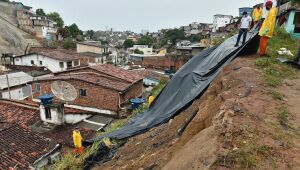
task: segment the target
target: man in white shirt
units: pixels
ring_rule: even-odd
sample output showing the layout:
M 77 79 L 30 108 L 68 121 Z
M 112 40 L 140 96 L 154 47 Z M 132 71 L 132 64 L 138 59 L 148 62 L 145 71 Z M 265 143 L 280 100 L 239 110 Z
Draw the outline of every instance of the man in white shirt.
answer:
M 248 14 L 247 12 L 243 12 L 243 17 L 241 19 L 240 30 L 238 36 L 237 41 L 235 45 L 235 47 L 238 47 L 239 46 L 239 42 L 242 35 L 243 35 L 243 44 L 245 43 L 247 35 L 247 32 L 250 31 L 250 30 L 252 19 Z

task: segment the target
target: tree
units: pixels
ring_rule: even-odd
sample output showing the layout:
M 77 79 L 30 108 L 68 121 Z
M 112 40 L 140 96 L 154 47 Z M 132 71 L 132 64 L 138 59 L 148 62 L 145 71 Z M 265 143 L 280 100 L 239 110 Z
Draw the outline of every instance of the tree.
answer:
M 36 10 L 36 15 L 41 16 L 46 16 L 46 14 L 43 9 L 40 8 Z
M 64 38 L 70 37 L 70 35 L 69 31 L 67 27 L 63 27 L 65 28 L 58 28 L 58 34 L 62 36 Z
M 135 45 L 134 41 L 130 39 L 126 39 L 123 44 L 123 47 L 126 48 L 130 48 L 134 46 Z
M 185 39 L 185 35 L 183 30 L 181 29 L 175 29 L 171 30 L 168 30 L 165 35 L 164 38 L 165 39 L 168 41 L 169 40 L 171 41 L 173 45 L 175 45 L 177 40 L 181 40 Z
M 64 22 L 62 18 L 59 13 L 55 12 L 52 12 L 48 14 L 48 18 L 53 21 L 57 23 L 57 25 L 59 28 L 63 28 L 64 24 Z
M 147 45 L 150 46 L 148 45 L 152 46 L 154 42 L 154 39 L 151 37 L 147 35 L 145 35 L 141 37 L 138 42 L 139 45 Z
M 66 49 L 75 49 L 76 48 L 76 44 L 75 43 L 72 39 L 73 38 L 67 38 L 65 39 L 64 39 L 62 43 L 62 47 Z
M 200 42 L 201 38 L 200 34 L 194 34 L 196 35 L 191 35 L 189 39 L 191 42 Z
M 75 23 L 67 27 L 72 38 L 75 38 L 79 35 L 83 35 L 83 33 L 78 27 Z
M 140 49 L 135 49 L 134 52 L 134 54 L 144 54 L 144 52 L 139 50 Z

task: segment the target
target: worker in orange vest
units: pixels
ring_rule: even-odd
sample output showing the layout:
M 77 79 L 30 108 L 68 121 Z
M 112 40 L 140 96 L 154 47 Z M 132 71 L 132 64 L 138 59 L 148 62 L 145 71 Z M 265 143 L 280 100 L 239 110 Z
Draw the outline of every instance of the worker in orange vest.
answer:
M 74 148 L 73 152 L 76 156 L 77 155 L 79 151 L 82 155 L 84 152 L 84 147 L 82 145 L 83 138 L 82 137 L 80 131 L 78 127 L 77 126 L 73 132 L 73 139 L 75 150 Z
M 266 10 L 270 11 L 269 12 L 263 23 L 261 29 L 260 27 L 259 35 L 261 36 L 260 43 L 260 53 L 259 51 L 260 56 L 265 56 L 267 55 L 267 51 L 268 39 L 273 37 L 273 33 L 274 33 L 276 19 L 277 13 L 277 8 L 275 7 L 271 7 L 273 6 L 273 2 L 271 1 L 267 1 L 266 4 Z

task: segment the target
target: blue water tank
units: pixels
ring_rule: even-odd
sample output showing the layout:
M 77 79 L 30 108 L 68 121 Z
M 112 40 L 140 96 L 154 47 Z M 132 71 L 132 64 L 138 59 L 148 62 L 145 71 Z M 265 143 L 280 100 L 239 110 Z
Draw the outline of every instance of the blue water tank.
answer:
M 53 95 L 47 94 L 45 94 L 39 97 L 39 98 L 41 101 L 42 105 L 46 105 L 54 103 L 53 102 Z
M 131 104 L 131 107 L 133 110 L 138 108 L 141 104 L 145 103 L 145 99 L 141 98 L 134 98 L 136 99 L 132 99 L 130 100 Z

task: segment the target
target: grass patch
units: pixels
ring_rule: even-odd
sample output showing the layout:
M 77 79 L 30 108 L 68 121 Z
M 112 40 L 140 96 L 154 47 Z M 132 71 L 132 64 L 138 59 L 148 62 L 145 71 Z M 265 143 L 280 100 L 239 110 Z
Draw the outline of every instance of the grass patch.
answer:
M 276 113 L 278 119 L 281 125 L 286 126 L 288 126 L 288 119 L 291 114 L 286 108 L 281 109 L 280 111 Z
M 288 56 L 289 55 L 279 56 L 277 52 L 280 48 L 286 48 L 289 50 L 296 56 L 298 48 L 298 46 L 297 41 L 293 40 L 287 32 L 283 29 L 277 29 L 276 28 L 274 37 L 269 40 L 268 51 L 268 57 L 261 57 L 257 59 L 256 60 L 255 64 L 259 69 L 263 70 L 263 77 L 267 85 L 272 87 L 276 87 L 282 84 L 283 79 L 289 78 L 293 78 L 295 74 L 295 69 L 288 65 L 283 64 L 279 62 L 276 58 L 281 57 L 287 58 L 292 60 L 296 57 Z
M 155 97 L 157 97 L 167 84 L 168 84 L 169 80 L 168 78 L 165 77 L 161 78 L 161 79 L 158 85 L 153 88 L 152 91 L 152 95 Z
M 280 95 L 280 93 L 273 90 L 272 91 L 271 89 L 270 94 L 274 100 L 283 100 L 283 97 L 281 93 Z

